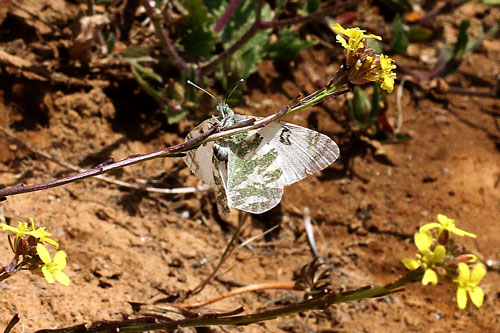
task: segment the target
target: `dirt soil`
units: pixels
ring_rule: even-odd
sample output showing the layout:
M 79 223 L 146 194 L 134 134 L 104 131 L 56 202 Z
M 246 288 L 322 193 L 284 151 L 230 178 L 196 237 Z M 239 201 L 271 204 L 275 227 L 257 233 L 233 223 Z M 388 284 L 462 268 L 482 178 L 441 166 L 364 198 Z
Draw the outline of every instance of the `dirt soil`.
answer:
M 403 131 L 412 137 L 402 144 L 381 144 L 378 149 L 346 135 L 346 129 L 333 119 L 345 119 L 345 97 L 334 99 L 290 117 L 286 120 L 323 132 L 339 142 L 342 157 L 326 170 L 286 188 L 281 205 L 266 214 L 254 216 L 243 232 L 243 240 L 257 235 L 279 223 L 279 228 L 253 241 L 250 247 L 239 247 L 223 266 L 217 278 L 200 293 L 185 302 L 201 301 L 246 284 L 292 280 L 293 272 L 313 259 L 304 229 L 304 208 L 309 208 L 321 257 L 349 276 L 336 274 L 333 284 L 347 288 L 389 283 L 406 273 L 400 259 L 416 255 L 412 235 L 421 224 L 433 221 L 439 212 L 457 220 L 458 226 L 478 235 L 478 239 L 463 239 L 464 246 L 482 260 L 500 260 L 500 103 L 498 99 L 455 94 L 431 95 L 408 84 L 401 97 Z M 1 218 L 12 225 L 33 216 L 38 225 L 46 227 L 68 255 L 67 273 L 71 279 L 71 286 L 51 285 L 38 276 L 23 271 L 0 283 L 0 327 L 4 327 L 16 312 L 21 318 L 15 332 L 64 327 L 87 322 L 122 319 L 141 315 L 137 303 L 150 304 L 141 308 L 161 312 L 162 302 L 152 305 L 153 301 L 195 288 L 212 270 L 230 239 L 239 215 L 235 211 L 226 219 L 218 216 L 212 191 L 171 195 L 145 192 L 115 185 L 96 179 L 86 180 L 41 192 L 12 196 L 0 204 Z M 0 64 L 0 126 L 7 128 L 22 141 L 63 161 L 88 169 L 112 157 L 117 161 L 131 155 L 151 152 L 183 141 L 186 134 L 208 114 L 195 116 L 176 125 L 167 125 L 156 104 L 139 89 L 126 63 L 100 60 L 85 67 L 69 58 L 68 49 L 71 44 L 70 25 L 86 8 L 73 2 L 24 0 L 8 2 L 0 9 L 0 51 L 16 57 Z M 244 332 L 338 332 L 500 332 L 500 281 L 498 268 L 490 270 L 482 284 L 486 296 L 483 308 L 457 309 L 454 289 L 442 283 L 435 287 L 416 284 L 395 295 L 334 306 L 326 310 L 285 317 L 250 326 L 224 329 Z M 339 64 L 341 48 L 328 49 L 324 44 L 302 53 L 302 61 L 278 65 L 269 59 L 261 63 L 258 72 L 245 83 L 246 105 L 236 109 L 240 113 L 264 116 L 276 111 L 301 92 L 314 92 L 310 72 L 327 81 Z M 39 183 L 75 173 L 10 140 L 3 134 L 0 138 L 0 188 Z M 154 160 L 114 172 L 109 176 L 129 182 L 146 182 L 165 189 L 199 185 L 180 158 Z M 458 71 L 446 79 L 449 84 L 482 91 L 494 86 L 500 63 L 500 40 L 489 40 L 462 63 Z M 473 27 L 485 22 L 499 22 L 498 7 L 489 7 L 473 2 L 439 18 L 444 26 L 442 41 L 455 42 L 459 21 L 470 18 Z M 229 298 L 205 307 L 212 310 L 230 311 L 243 305 L 248 314 L 284 302 L 292 296 L 288 291 L 262 291 Z M 396 57 L 396 62 L 422 70 L 431 68 L 419 57 L 443 46 L 412 45 L 406 57 Z M 374 10 L 351 23 L 381 34 L 380 15 Z M 1 265 L 11 262 L 12 253 L 3 235 L 0 244 Z M 391 121 L 397 118 L 396 90 L 389 97 Z M 155 41 L 152 31 L 145 30 L 143 37 Z M 49 71 L 27 70 L 26 63 Z

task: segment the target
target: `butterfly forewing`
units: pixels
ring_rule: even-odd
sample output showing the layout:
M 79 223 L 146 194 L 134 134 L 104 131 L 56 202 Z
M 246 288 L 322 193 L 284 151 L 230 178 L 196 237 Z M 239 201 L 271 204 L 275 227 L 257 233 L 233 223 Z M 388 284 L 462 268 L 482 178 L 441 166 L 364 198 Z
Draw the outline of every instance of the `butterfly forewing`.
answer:
M 285 185 L 290 185 L 311 175 L 322 170 L 334 162 L 339 157 L 339 149 L 336 143 L 327 136 L 318 132 L 294 124 L 283 122 L 277 122 L 267 126 L 279 127 L 278 135 L 274 136 L 270 144 L 278 150 L 282 160 L 285 177 Z

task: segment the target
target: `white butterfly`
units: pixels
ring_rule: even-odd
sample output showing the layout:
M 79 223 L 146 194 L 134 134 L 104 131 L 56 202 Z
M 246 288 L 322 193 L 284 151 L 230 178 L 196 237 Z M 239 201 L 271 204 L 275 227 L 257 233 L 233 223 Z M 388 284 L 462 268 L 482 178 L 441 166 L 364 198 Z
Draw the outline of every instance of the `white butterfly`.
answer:
M 263 213 L 278 205 L 282 198 L 284 187 L 303 179 L 309 174 L 315 173 L 325 168 L 336 160 L 339 155 L 339 149 L 336 143 L 327 136 L 315 131 L 296 125 L 280 121 L 274 121 L 264 127 L 220 139 L 214 142 L 209 142 L 193 150 L 187 152 L 184 160 L 194 174 L 204 182 L 213 187 L 219 209 L 226 215 L 233 208 L 256 214 Z M 217 110 L 221 113 L 221 117 L 205 120 L 188 134 L 186 140 L 196 137 L 210 128 L 217 122 L 221 127 L 233 125 L 252 118 L 261 119 L 257 117 L 252 117 L 236 114 L 224 101 L 220 101 L 217 106 Z

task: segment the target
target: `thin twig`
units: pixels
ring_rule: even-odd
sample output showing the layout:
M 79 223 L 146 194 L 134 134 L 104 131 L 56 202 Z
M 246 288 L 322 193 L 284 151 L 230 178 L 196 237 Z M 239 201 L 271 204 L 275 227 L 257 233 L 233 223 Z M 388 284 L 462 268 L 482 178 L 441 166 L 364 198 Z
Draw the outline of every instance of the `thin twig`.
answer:
M 401 290 L 404 286 L 421 280 L 424 270 L 418 269 L 408 273 L 407 275 L 391 284 L 378 288 L 365 287 L 353 290 L 345 291 L 340 293 L 334 292 L 329 292 L 317 297 L 288 305 L 245 315 L 229 315 L 226 313 L 216 313 L 200 314 L 194 317 L 180 320 L 164 321 L 159 321 L 155 318 L 147 317 L 136 319 L 132 322 L 129 320 L 98 322 L 93 324 L 82 324 L 65 328 L 40 330 L 35 333 L 60 333 L 81 332 L 90 333 L 118 331 L 121 332 L 138 332 L 164 330 L 172 330 L 187 327 L 197 327 L 215 325 L 246 325 L 276 318 L 282 316 L 314 310 L 324 309 L 334 304 L 342 303 L 369 298 L 381 297 Z
M 131 165 L 157 158 L 172 157 L 180 156 L 177 154 L 187 150 L 196 147 L 211 135 L 219 129 L 216 124 L 212 128 L 192 139 L 176 145 L 151 153 L 140 155 L 133 155 L 117 162 L 107 164 L 103 164 L 89 170 L 73 175 L 59 179 L 50 181 L 44 183 L 32 185 L 20 185 L 10 188 L 0 190 L 0 199 L 7 196 L 43 190 L 63 185 L 87 178 L 92 177 L 115 170 Z
M 250 29 L 243 34 L 239 40 L 238 40 L 228 48 L 222 52 L 213 60 L 197 69 L 197 77 L 201 77 L 211 70 L 229 56 L 235 52 L 243 45 L 253 37 L 259 30 L 259 26 L 261 17 L 261 13 L 263 5 L 263 0 L 258 0 L 258 6 L 255 20 Z
M 359 0 L 348 0 L 337 4 L 331 5 L 307 15 L 294 17 L 293 18 L 271 21 L 261 21 L 258 28 L 262 29 L 280 27 L 303 23 L 326 16 L 327 15 L 334 11 L 352 6 L 361 1 Z
M 210 299 L 194 303 L 186 304 L 176 305 L 177 307 L 186 309 L 195 308 L 203 306 L 219 301 L 223 299 L 241 294 L 247 292 L 274 289 L 278 289 L 295 290 L 295 282 L 268 282 L 266 283 L 252 284 L 250 285 L 234 289 L 221 295 L 214 297 Z
M 123 187 L 157 193 L 168 194 L 182 194 L 193 193 L 201 191 L 208 190 L 209 188 L 205 186 L 192 187 L 174 188 L 173 189 L 152 187 L 140 184 L 128 182 L 101 175 L 94 177 L 109 183 Z M 2 126 L 0 126 L 0 132 L 3 132 L 7 137 L 6 139 L 10 142 L 33 153 L 43 157 L 61 166 L 77 172 L 83 172 L 86 170 L 68 162 L 57 159 L 56 157 L 30 145 L 19 138 Z
M 281 225 L 277 224 L 263 232 L 248 239 L 242 242 L 238 247 L 239 248 L 246 246 L 250 243 L 259 238 L 262 237 L 271 232 L 280 226 Z
M 404 85 L 407 80 L 407 77 L 403 77 L 398 87 L 396 95 L 396 107 L 398 114 L 397 122 L 395 128 L 394 132 L 396 133 L 400 133 L 403 123 L 403 112 L 401 102 L 404 90 Z
M 494 90 L 490 90 L 486 91 L 485 90 L 479 91 L 477 91 L 460 87 L 453 86 L 449 86 L 446 92 L 446 93 L 455 94 L 474 96 L 483 97 L 495 98 L 499 98 Z
M 180 70 L 186 74 L 190 73 L 192 65 L 186 62 L 177 52 L 167 32 L 163 27 L 163 18 L 161 12 L 156 10 L 155 8 L 151 6 L 149 0 L 142 0 L 142 3 L 146 10 L 147 14 L 151 20 L 154 26 L 156 34 L 164 50 L 169 57 L 175 64 Z
M 248 220 L 249 214 L 240 210 L 239 215 L 238 224 L 236 229 L 232 237 L 219 261 L 217 265 L 209 276 L 190 292 L 189 295 L 190 296 L 200 293 L 204 288 L 212 279 L 218 271 L 223 264 L 231 254 L 236 247 L 236 243 L 240 235 L 243 226 L 246 222 Z
M 223 14 L 217 22 L 213 30 L 217 33 L 219 33 L 225 25 L 231 16 L 232 14 L 236 9 L 241 1 L 242 0 L 231 0 L 229 4 L 227 6 Z

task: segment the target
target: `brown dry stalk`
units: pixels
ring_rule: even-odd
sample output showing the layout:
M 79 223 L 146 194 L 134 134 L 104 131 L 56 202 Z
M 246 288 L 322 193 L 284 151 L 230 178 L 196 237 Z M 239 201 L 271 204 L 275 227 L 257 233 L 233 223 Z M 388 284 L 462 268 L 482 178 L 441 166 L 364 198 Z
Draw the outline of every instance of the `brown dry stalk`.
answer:
M 247 292 L 272 289 L 280 289 L 295 290 L 295 282 L 268 282 L 266 283 L 252 284 L 250 285 L 234 289 L 221 295 L 202 301 L 194 303 L 186 304 L 176 305 L 177 307 L 186 309 L 195 308 L 203 306 L 219 301 L 223 299 L 241 294 Z

